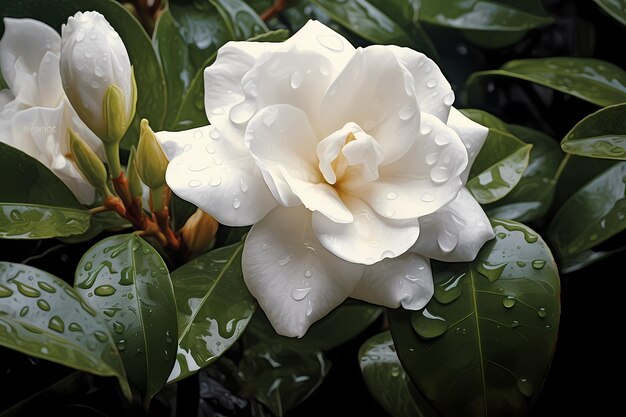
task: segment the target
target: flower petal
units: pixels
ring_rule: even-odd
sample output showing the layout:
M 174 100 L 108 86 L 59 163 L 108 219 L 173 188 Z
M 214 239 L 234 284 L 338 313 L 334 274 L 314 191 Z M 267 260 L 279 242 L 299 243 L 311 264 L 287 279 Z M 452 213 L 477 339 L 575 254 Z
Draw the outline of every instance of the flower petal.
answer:
M 423 54 L 409 48 L 394 46 L 384 46 L 392 51 L 403 66 L 406 67 L 411 74 L 414 81 L 414 87 L 417 100 L 421 112 L 431 114 L 445 122 L 448 118 L 448 114 L 455 98 L 454 93 L 450 85 L 435 62 L 430 59 Z
M 408 250 L 416 242 L 419 232 L 419 224 L 417 218 L 406 220 L 393 220 L 382 217 L 377 214 L 361 199 L 344 194 L 341 198 L 355 218 L 352 222 L 344 224 L 337 223 L 318 213 L 313 213 L 313 231 L 323 246 L 337 256 L 350 262 L 370 265 L 383 259 L 396 257 Z
M 419 238 L 411 250 L 424 256 L 448 262 L 468 262 L 474 260 L 484 243 L 494 237 L 494 232 L 486 215 L 480 205 L 464 187 L 459 193 L 456 199 L 436 212 L 420 219 L 421 230 Z
M 4 18 L 4 33 L 0 43 L 0 69 L 7 84 L 16 97 L 20 92 L 15 83 L 17 71 L 29 74 L 38 73 L 43 56 L 49 51 L 59 56 L 61 45 L 61 36 L 49 26 L 39 21 L 31 19 Z M 19 65 L 15 64 L 19 61 Z
M 414 253 L 408 252 L 398 257 L 383 260 L 366 268 L 361 280 L 352 293 L 351 297 L 371 303 L 393 308 L 401 307 L 411 310 L 418 310 L 425 306 L 431 298 L 434 292 L 433 279 L 429 260 Z
M 420 114 L 412 84 L 412 77 L 405 67 L 400 64 L 394 54 L 385 46 L 374 45 L 363 49 L 358 49 L 343 70 L 332 83 L 326 92 L 322 105 L 323 138 L 340 129 L 348 122 L 355 122 L 368 134 L 374 137 L 380 143 L 385 159 L 384 165 L 391 163 L 404 155 L 417 135 L 420 123 Z
M 343 192 L 362 198 L 380 215 L 392 219 L 407 219 L 420 217 L 434 212 L 455 198 L 462 186 L 460 175 L 466 169 L 468 157 L 466 150 L 456 132 L 432 115 L 422 113 L 422 129 L 409 151 L 393 164 L 379 167 L 379 180 L 372 182 L 365 182 L 357 176 L 351 176 L 340 186 Z
M 59 56 L 52 52 L 46 52 L 42 60 L 37 73 L 37 84 L 39 95 L 38 105 L 46 107 L 56 107 L 63 98 L 64 94 L 62 86 L 59 68 Z
M 277 207 L 262 220 L 252 227 L 245 242 L 242 264 L 245 282 L 278 333 L 287 336 L 303 336 L 311 324 L 324 316 L 346 299 L 357 285 L 363 271 L 363 266 L 344 261 L 326 250 L 317 240 L 311 229 L 310 211 L 302 207 L 289 208 Z
M 463 183 L 465 184 L 469 175 L 471 167 L 486 139 L 489 132 L 488 128 L 473 121 L 465 116 L 459 111 L 456 108 L 452 107 L 448 118 L 447 125 L 456 131 L 467 150 L 469 161 L 468 159 L 468 164 L 461 176 Z
M 179 132 L 157 132 L 157 138 L 170 162 L 166 174 L 166 180 L 172 191 L 182 198 L 193 203 L 225 225 L 236 226 L 250 225 L 262 219 L 276 204 L 257 167 L 245 146 L 222 138 L 221 134 L 213 125 L 200 128 Z

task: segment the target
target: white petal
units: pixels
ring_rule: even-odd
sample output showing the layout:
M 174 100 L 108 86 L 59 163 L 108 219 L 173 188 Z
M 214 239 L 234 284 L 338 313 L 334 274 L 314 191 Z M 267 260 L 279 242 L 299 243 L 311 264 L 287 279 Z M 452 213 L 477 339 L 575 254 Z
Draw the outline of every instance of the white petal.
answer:
M 456 199 L 436 212 L 420 219 L 421 229 L 419 239 L 410 250 L 428 257 L 448 262 L 468 262 L 474 260 L 478 252 L 485 242 L 493 238 L 494 233 L 489 221 L 481 207 L 467 190 L 463 188 Z
M 424 55 L 409 48 L 405 48 L 394 46 L 385 46 L 395 54 L 398 59 L 408 70 L 411 74 L 414 81 L 414 87 L 419 107 L 422 112 L 431 114 L 445 122 L 448 118 L 448 114 L 455 98 L 452 89 L 450 85 L 435 62 Z
M 7 84 L 16 97 L 20 92 L 14 83 L 17 71 L 33 74 L 39 71 L 40 65 L 45 53 L 49 51 L 59 55 L 61 44 L 61 38 L 57 32 L 49 26 L 39 21 L 31 19 L 4 18 L 4 24 L 5 28 L 3 36 L 0 42 L 0 69 Z M 14 65 L 19 61 L 20 66 Z
M 456 131 L 467 150 L 469 160 L 467 167 L 461 176 L 463 183 L 466 182 L 470 172 L 471 167 L 486 139 L 489 132 L 488 128 L 473 121 L 465 116 L 459 111 L 456 108 L 452 107 L 448 118 L 447 125 Z
M 378 215 L 363 200 L 343 194 L 342 199 L 355 218 L 353 222 L 344 224 L 337 223 L 318 213 L 313 213 L 313 231 L 323 246 L 337 256 L 350 262 L 370 265 L 386 258 L 392 258 L 400 255 L 409 249 L 416 241 L 419 233 L 419 224 L 417 219 L 401 220 L 388 219 Z
M 212 215 L 221 223 L 232 226 L 241 226 L 253 224 L 263 218 L 276 204 L 257 167 L 248 151 L 242 144 L 234 143 L 226 138 L 212 125 L 200 128 L 179 132 L 157 132 L 157 138 L 170 162 L 166 174 L 167 183 L 174 193 Z
M 346 299 L 357 285 L 363 271 L 363 266 L 341 260 L 325 249 L 316 239 L 311 230 L 311 213 L 303 207 L 287 208 L 277 207 L 251 229 L 246 240 L 243 253 L 242 264 L 245 282 L 278 333 L 287 336 L 303 336 L 311 324 L 324 316 Z
M 0 114 L 1 116 L 5 107 L 6 106 L 15 99 L 14 95 L 12 93 L 9 89 L 2 89 L 4 90 L 0 90 Z
M 412 77 L 405 67 L 400 64 L 394 54 L 385 46 L 374 45 L 363 49 L 358 49 L 346 66 L 326 91 L 322 106 L 323 137 L 328 135 L 342 128 L 346 122 L 355 122 L 367 133 L 375 138 L 381 146 L 385 159 L 384 164 L 390 164 L 404 155 L 417 135 L 420 123 L 420 113 L 412 86 Z
M 393 164 L 380 167 L 378 180 L 374 182 L 366 182 L 352 176 L 341 185 L 343 191 L 362 198 L 380 215 L 392 219 L 407 219 L 419 217 L 432 213 L 454 199 L 462 186 L 460 176 L 466 167 L 468 157 L 464 146 L 456 133 L 437 118 L 424 112 L 422 116 L 422 129 L 408 152 Z
M 39 95 L 38 105 L 46 107 L 56 107 L 64 96 L 59 69 L 59 55 L 47 51 L 42 60 L 36 77 Z
M 393 308 L 401 307 L 411 310 L 418 310 L 425 306 L 431 298 L 434 292 L 434 284 L 429 260 L 414 253 L 408 252 L 396 258 L 385 259 L 366 268 L 361 280 L 352 293 L 351 297 L 371 303 Z

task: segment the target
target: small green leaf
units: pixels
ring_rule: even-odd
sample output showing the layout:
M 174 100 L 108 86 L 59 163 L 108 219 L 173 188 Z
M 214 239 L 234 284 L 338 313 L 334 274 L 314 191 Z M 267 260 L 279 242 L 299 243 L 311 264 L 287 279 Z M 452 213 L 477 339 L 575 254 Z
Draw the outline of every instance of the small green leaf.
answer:
M 626 104 L 617 104 L 600 110 L 586 117 L 574 126 L 561 142 L 561 146 L 564 151 L 571 154 L 595 158 L 600 158 L 626 160 Z
M 511 134 L 506 124 L 494 116 L 480 110 L 466 109 L 461 111 L 469 118 L 489 128 L 489 133 L 486 140 L 471 169 L 469 179 L 466 186 L 479 203 L 483 204 L 495 202 L 509 194 L 520 181 L 528 165 L 530 153 L 532 146 L 521 141 Z
M 408 375 L 440 415 L 477 417 L 496 416 L 525 416 L 538 396 L 554 352 L 560 315 L 559 280 L 556 265 L 547 246 L 537 234 L 522 224 L 503 220 L 492 220 L 497 238 L 486 243 L 472 263 L 433 264 L 435 291 L 434 297 L 422 311 L 412 312 L 401 309 L 389 310 L 391 330 L 398 355 Z
M 36 239 L 69 236 L 84 233 L 89 227 L 90 215 L 78 201 L 71 191 L 51 171 L 38 161 L 17 149 L 0 142 L 0 238 L 23 239 Z
M 282 417 L 291 409 L 311 395 L 323 381 L 329 371 L 330 365 L 321 351 L 310 347 L 302 343 L 297 346 L 271 343 L 259 343 L 244 351 L 244 356 L 239 365 L 239 373 L 243 381 L 242 388 L 243 395 L 252 396 L 270 409 L 275 416 Z
M 121 359 L 112 337 L 102 316 L 83 301 L 80 295 L 62 280 L 44 271 L 25 265 L 0 262 L 0 345 L 33 356 L 58 363 L 79 370 L 102 376 L 113 376 L 117 378 L 124 394 L 129 400 L 132 396 Z
M 569 198 L 560 208 L 554 217 L 548 230 L 548 235 L 553 246 L 565 263 L 568 259 L 594 247 L 626 229 L 626 162 L 618 162 L 584 185 Z
M 210 3 L 215 6 L 221 15 L 230 31 L 233 39 L 238 40 L 245 40 L 264 33 L 268 31 L 268 29 L 264 22 L 254 10 L 244 2 L 240 0 L 209 0 Z
M 613 64 L 600 60 L 588 58 L 554 57 L 550 58 L 527 59 L 510 61 L 498 70 L 483 71 L 474 73 L 468 80 L 468 95 L 472 95 L 479 87 L 479 81 L 495 76 L 502 76 L 515 78 L 536 83 L 579 98 L 600 106 L 607 106 L 621 103 L 626 101 L 626 72 Z
M 525 142 L 533 145 L 530 155 L 530 161 L 520 181 L 510 193 L 500 200 L 485 207 L 487 214 L 491 217 L 501 218 L 523 222 L 536 220 L 544 216 L 551 207 L 554 196 L 556 181 L 556 175 L 563 155 L 556 141 L 543 133 L 523 126 L 515 125 L 508 125 L 508 129 L 517 137 Z
M 370 393 L 383 408 L 391 415 L 395 417 L 433 417 L 437 416 L 425 399 L 419 394 L 400 363 L 390 332 L 386 331 L 367 340 L 361 347 L 359 351 L 359 356 L 361 371 Z
M 606 12 L 623 25 L 626 25 L 626 0 L 595 0 L 593 1 Z
M 76 270 L 74 287 L 93 308 L 104 313 L 107 324 L 120 352 L 130 381 L 139 388 L 148 404 L 151 399 L 164 385 L 175 361 L 177 327 L 176 322 L 176 307 L 171 283 L 167 267 L 155 249 L 135 234 L 113 236 L 99 242 L 85 253 Z
M 245 329 L 257 306 L 244 283 L 241 267 L 241 254 L 244 243 L 240 243 L 209 252 L 194 259 L 171 273 L 178 309 L 178 349 L 175 366 L 170 376 L 170 382 L 185 378 L 216 360 L 237 341 Z

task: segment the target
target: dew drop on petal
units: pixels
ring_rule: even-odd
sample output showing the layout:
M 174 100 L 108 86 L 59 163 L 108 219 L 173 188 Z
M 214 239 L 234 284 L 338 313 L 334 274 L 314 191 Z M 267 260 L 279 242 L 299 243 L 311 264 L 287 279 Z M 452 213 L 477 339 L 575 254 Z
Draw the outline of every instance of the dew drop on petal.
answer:
M 207 144 L 205 148 L 207 153 L 212 154 L 214 154 L 216 151 L 215 147 L 213 145 L 209 144 Z
M 202 139 L 204 135 L 202 130 L 200 129 L 196 129 L 193 134 L 193 138 L 196 139 Z
M 222 182 L 222 178 L 218 175 L 213 175 L 215 176 L 212 176 L 209 182 L 209 185 L 213 187 L 215 187 L 219 186 Z
M 443 166 L 438 166 L 440 167 L 435 167 L 431 172 L 431 178 L 433 182 L 438 183 L 442 183 L 448 181 L 450 177 L 450 173 L 448 169 L 447 168 Z
M 298 88 L 302 85 L 303 81 L 303 75 L 301 71 L 297 70 L 292 73 L 291 77 L 290 84 L 293 89 L 297 89 Z
M 443 98 L 443 102 L 446 106 L 450 106 L 454 103 L 455 99 L 455 95 L 454 92 L 450 92 Z
M 449 135 L 445 134 L 437 134 L 435 137 L 435 143 L 440 146 L 442 146 L 446 145 L 450 143 L 452 139 Z
M 307 278 L 311 278 L 313 274 L 311 270 L 312 269 L 306 269 L 303 274 Z
M 191 180 L 188 184 L 189 187 L 194 188 L 199 187 L 201 185 L 201 181 L 197 180 Z
M 241 205 L 241 203 L 239 199 L 234 197 L 232 205 L 234 209 L 238 209 Z
M 243 193 L 247 192 L 248 189 L 248 185 L 245 179 L 244 178 L 240 178 L 240 189 Z
M 343 51 L 344 47 L 342 39 L 335 35 L 321 35 L 317 36 L 317 40 L 320 44 L 328 49 L 337 52 Z
M 433 88 L 437 86 L 437 81 L 434 79 L 430 79 L 426 82 L 426 86 L 429 88 Z
M 428 193 L 423 193 L 420 197 L 420 199 L 424 202 L 430 202 L 434 201 L 435 197 Z
M 213 139 L 218 139 L 220 138 L 220 134 L 218 130 L 213 128 L 209 134 L 209 136 Z
M 294 288 L 291 293 L 291 297 L 296 301 L 300 301 L 304 299 L 309 293 L 312 289 L 309 287 L 306 287 L 302 288 Z
M 212 113 L 214 115 L 220 115 L 224 114 L 225 111 L 223 107 L 218 107 L 214 109 L 213 108 Z
M 438 161 L 439 155 L 439 153 L 434 152 L 432 153 L 427 154 L 425 159 L 427 164 L 429 165 L 433 165 L 434 164 Z
M 308 300 L 308 302 L 305 314 L 306 314 L 307 318 L 308 317 L 312 314 L 313 308 L 311 300 Z
M 432 132 L 432 125 L 431 125 L 428 123 L 424 123 L 421 128 L 420 133 L 423 135 L 427 135 Z
M 398 194 L 394 192 L 389 192 L 386 196 L 387 199 L 390 200 L 394 200 L 398 198 Z
M 400 110 L 398 115 L 400 119 L 404 120 L 408 120 L 414 116 L 416 114 L 417 110 L 416 106 L 412 105 L 407 105 Z

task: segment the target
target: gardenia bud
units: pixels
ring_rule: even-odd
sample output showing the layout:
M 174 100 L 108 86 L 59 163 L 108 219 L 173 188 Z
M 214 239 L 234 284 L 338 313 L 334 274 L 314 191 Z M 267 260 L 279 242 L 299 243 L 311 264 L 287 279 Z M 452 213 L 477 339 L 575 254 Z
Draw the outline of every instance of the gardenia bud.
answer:
M 79 170 L 87 181 L 94 187 L 99 190 L 105 195 L 109 194 L 107 184 L 107 174 L 103 163 L 93 150 L 75 133 L 70 129 L 68 129 L 70 139 L 69 143 L 72 156 Z
M 99 12 L 79 12 L 62 27 L 62 42 L 60 62 L 60 68 L 63 87 L 73 107 L 88 127 L 106 143 L 118 143 L 134 116 L 136 100 L 136 90 L 133 73 L 128 54 L 123 42 L 117 33 Z
M 181 230 L 181 233 L 186 246 L 189 251 L 195 253 L 199 253 L 209 249 L 214 242 L 218 227 L 218 222 L 211 216 L 199 209 L 197 209 L 195 213 L 189 218 Z
M 136 166 L 137 171 L 143 182 L 152 190 L 160 188 L 165 185 L 165 175 L 168 164 L 168 160 L 160 146 L 153 131 L 150 127 L 147 119 L 142 119 L 141 123 L 140 136 L 137 150 L 137 154 L 135 158 Z
M 130 193 L 131 193 L 132 197 L 141 198 L 143 194 L 143 190 L 141 180 L 137 171 L 136 166 L 136 149 L 132 145 L 126 171 L 126 176 L 128 180 Z

